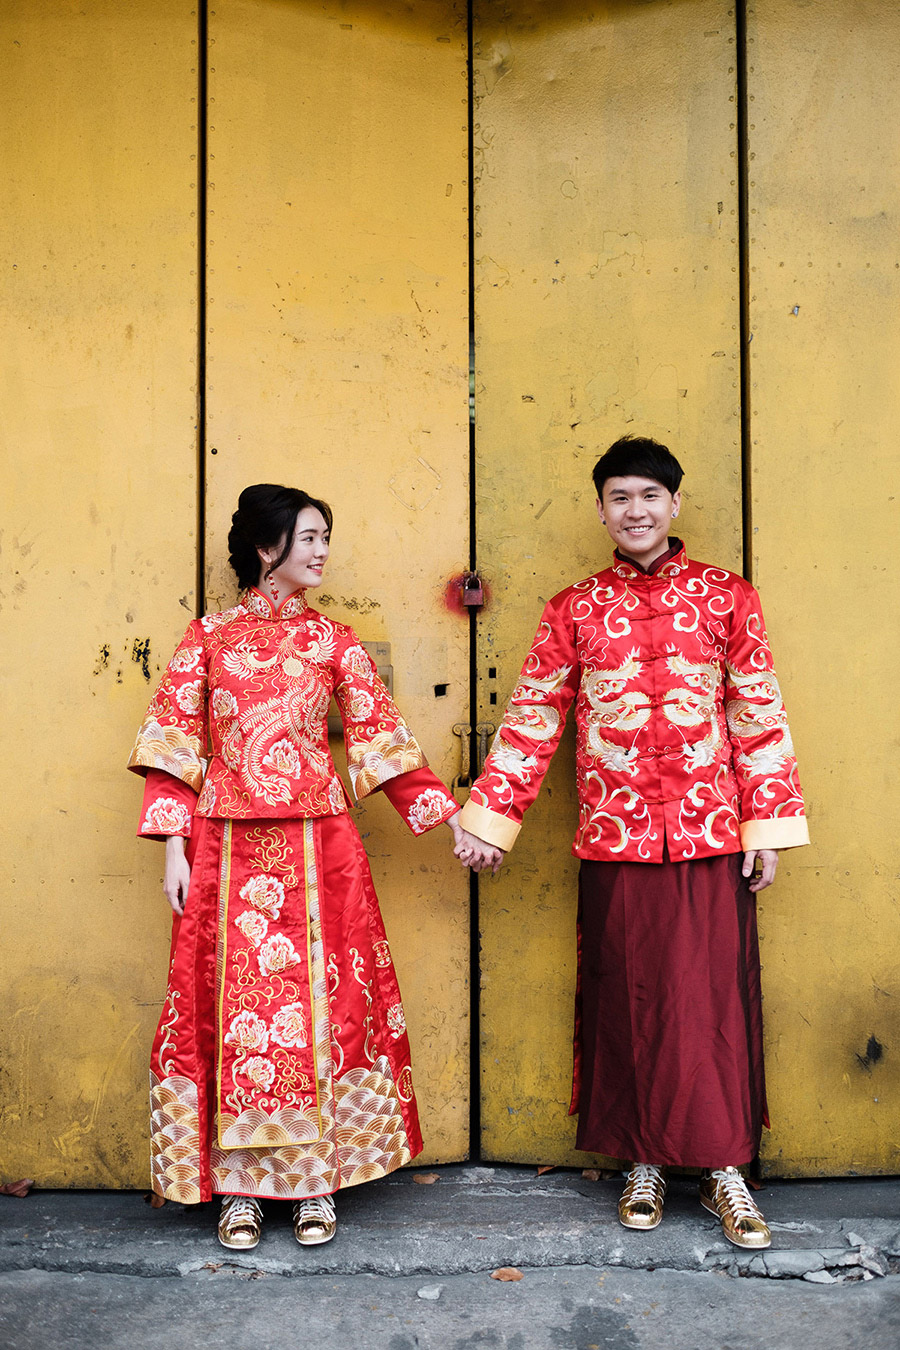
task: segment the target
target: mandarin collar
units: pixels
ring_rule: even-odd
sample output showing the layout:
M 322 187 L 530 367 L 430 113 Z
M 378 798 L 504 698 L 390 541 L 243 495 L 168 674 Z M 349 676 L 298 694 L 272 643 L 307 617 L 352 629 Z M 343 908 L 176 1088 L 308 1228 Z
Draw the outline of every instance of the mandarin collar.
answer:
M 255 587 L 251 587 L 241 596 L 240 603 L 248 612 L 258 618 L 271 621 L 299 617 L 307 610 L 306 590 L 301 588 L 289 596 L 276 607 L 268 596 Z
M 683 543 L 680 539 L 674 538 L 670 541 L 669 552 L 657 560 L 658 566 L 651 565 L 652 571 L 647 571 L 635 563 L 619 555 L 617 550 L 614 557 L 613 570 L 617 576 L 627 580 L 652 580 L 658 578 L 667 578 L 678 575 L 687 565 L 688 561 Z

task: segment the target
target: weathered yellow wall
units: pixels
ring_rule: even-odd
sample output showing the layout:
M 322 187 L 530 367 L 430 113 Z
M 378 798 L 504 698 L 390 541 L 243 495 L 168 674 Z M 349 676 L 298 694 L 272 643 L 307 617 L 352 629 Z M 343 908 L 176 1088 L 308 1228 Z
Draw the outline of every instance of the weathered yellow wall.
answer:
M 497 20 L 493 3 L 476 6 L 476 379 L 478 556 L 495 598 L 479 621 L 478 710 L 495 722 L 514 683 L 545 600 L 567 584 L 609 564 L 610 545 L 596 518 L 590 472 L 599 454 L 627 429 L 656 436 L 673 447 L 687 470 L 683 533 L 694 554 L 740 570 L 741 530 L 734 20 L 725 2 L 581 5 L 546 1 Z M 573 1152 L 574 1122 L 566 1117 L 570 1094 L 577 864 L 569 855 L 576 817 L 570 732 L 502 874 L 481 884 L 483 1125 L 486 1156 L 555 1163 L 585 1158 Z
M 398 12 L 390 3 L 294 4 L 237 0 L 210 14 L 210 114 L 207 537 L 211 605 L 234 594 L 224 543 L 240 488 L 257 481 L 289 482 L 328 500 L 336 514 L 332 559 L 314 605 L 355 626 L 364 640 L 390 641 L 397 699 L 437 771 L 448 783 L 458 768 L 459 746 L 450 729 L 469 715 L 468 621 L 442 603 L 445 581 L 468 560 L 468 292 L 466 7 L 434 0 Z M 357 813 L 381 900 L 404 995 L 427 1160 L 465 1157 L 469 1141 L 469 904 L 467 875 L 453 860 L 446 828 L 417 841 L 380 796 Z
M 121 768 L 151 685 L 196 604 L 198 15 L 184 3 L 8 3 L 0 17 L 4 284 L 0 321 L 4 398 L 4 722 L 12 785 L 5 811 L 0 1110 L 4 1174 L 36 1176 L 43 1186 L 142 1186 L 146 1176 L 146 1064 L 164 984 L 169 913 L 160 892 L 161 850 L 133 838 L 140 788 Z M 760 904 L 773 1135 L 764 1141 L 766 1170 L 778 1174 L 897 1171 L 896 699 L 894 424 L 898 410 L 898 20 L 892 0 L 758 0 L 749 6 L 751 371 L 751 548 L 799 751 L 815 844 L 784 858 L 778 884 Z M 465 9 L 446 0 L 408 6 L 239 0 L 211 16 L 207 439 L 209 604 L 231 599 L 223 548 L 228 516 L 244 483 L 269 477 L 302 484 L 334 502 L 338 522 L 322 608 L 392 646 L 397 696 L 441 774 L 452 777 L 467 699 L 467 623 L 442 608 L 442 584 L 467 556 L 467 283 Z M 478 554 L 495 596 L 479 623 L 478 718 L 497 721 L 546 597 L 609 560 L 588 480 L 594 457 L 626 427 L 667 439 L 689 470 L 682 531 L 695 554 L 741 567 L 735 17 L 719 0 L 476 5 Z M 575 817 L 568 741 L 502 877 L 482 882 L 484 1151 L 497 1159 L 576 1161 L 568 1104 L 576 867 L 567 854 Z M 443 838 L 415 841 L 378 801 L 359 813 L 405 989 L 430 1158 L 462 1157 L 467 1145 L 468 894 Z
M 898 939 L 898 701 L 893 677 L 900 661 L 896 580 L 900 563 L 896 450 L 900 407 L 900 150 L 900 14 L 893 0 L 824 0 L 812 9 L 798 0 L 760 0 L 749 7 L 752 504 L 753 580 L 761 587 L 808 800 L 814 846 L 782 856 L 782 875 L 760 905 L 769 1089 L 774 1131 L 764 1142 L 764 1166 L 774 1175 L 900 1171 L 900 943 Z
M 161 858 L 134 838 L 139 791 L 122 767 L 149 692 L 148 678 L 194 611 L 196 520 L 196 276 L 195 209 L 196 23 L 186 2 L 83 0 L 78 4 L 5 4 L 0 15 L 4 299 L 0 311 L 3 393 L 3 711 L 5 779 L 0 1003 L 2 1168 L 6 1178 L 32 1175 L 44 1186 L 129 1186 L 146 1180 L 146 1059 L 163 992 L 169 924 L 160 886 Z
M 157 672 L 195 608 L 197 485 L 196 393 L 198 18 L 186 5 L 7 7 L 4 167 L 15 187 L 6 208 L 12 277 L 5 343 L 6 544 L 16 572 L 5 604 L 15 800 L 5 819 L 12 873 L 4 938 L 4 1170 L 35 1175 L 42 1185 L 142 1185 L 146 1175 L 146 1058 L 164 987 L 169 916 L 159 888 L 163 851 L 133 839 L 140 788 L 122 766 Z M 468 559 L 466 12 L 449 3 L 424 4 L 396 19 L 388 7 L 286 5 L 269 0 L 210 15 L 207 440 L 209 604 L 230 600 L 223 538 L 239 487 L 262 478 L 298 482 L 333 501 L 338 525 L 324 608 L 392 646 L 396 693 L 438 771 L 450 780 L 459 759 L 451 728 L 468 709 L 468 621 L 443 607 L 444 581 Z M 380 799 L 359 814 L 403 980 L 430 1157 L 461 1157 L 468 1147 L 468 884 L 448 853 L 449 832 L 416 842 Z

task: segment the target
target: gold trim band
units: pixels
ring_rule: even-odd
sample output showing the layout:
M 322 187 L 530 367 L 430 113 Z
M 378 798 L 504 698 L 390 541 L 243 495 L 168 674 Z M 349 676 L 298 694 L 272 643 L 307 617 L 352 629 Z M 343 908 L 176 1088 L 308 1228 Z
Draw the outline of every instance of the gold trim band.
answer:
M 463 807 L 460 816 L 460 825 L 481 840 L 507 851 L 513 846 L 521 828 L 521 825 L 500 814 L 483 807 L 470 799 Z
M 741 844 L 743 851 L 773 850 L 790 848 L 805 845 L 810 842 L 807 819 L 804 815 L 744 821 L 740 825 Z

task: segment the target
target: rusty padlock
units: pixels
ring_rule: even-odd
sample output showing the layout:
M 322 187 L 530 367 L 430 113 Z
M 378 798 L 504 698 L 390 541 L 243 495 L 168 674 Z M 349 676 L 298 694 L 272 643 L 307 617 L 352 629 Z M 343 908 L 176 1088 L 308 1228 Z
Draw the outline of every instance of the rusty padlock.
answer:
M 484 596 L 483 585 L 477 572 L 466 572 L 463 577 L 462 588 L 462 602 L 465 607 L 474 608 L 484 606 Z

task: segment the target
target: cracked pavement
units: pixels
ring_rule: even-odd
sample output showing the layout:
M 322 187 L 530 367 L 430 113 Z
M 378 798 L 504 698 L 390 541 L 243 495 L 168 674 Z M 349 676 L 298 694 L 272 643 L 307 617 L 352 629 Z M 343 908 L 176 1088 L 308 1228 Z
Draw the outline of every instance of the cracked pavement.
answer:
M 324 1347 L 406 1350 L 410 1347 L 627 1347 L 817 1347 L 865 1343 L 868 1350 L 895 1350 L 900 1341 L 900 1179 L 850 1179 L 769 1183 L 757 1197 L 773 1232 L 773 1247 L 764 1253 L 742 1252 L 725 1242 L 717 1222 L 698 1205 L 695 1180 L 672 1178 L 663 1223 L 652 1233 L 629 1233 L 615 1219 L 621 1179 L 592 1181 L 569 1169 L 538 1176 L 534 1168 L 459 1165 L 430 1169 L 440 1179 L 430 1186 L 417 1183 L 412 1169 L 338 1196 L 338 1237 L 327 1245 L 301 1249 L 291 1236 L 289 1203 L 267 1200 L 262 1242 L 252 1253 L 226 1252 L 214 1238 L 218 1204 L 152 1209 L 138 1192 L 41 1192 L 0 1202 L 0 1343 L 8 1350 L 66 1346 L 152 1347 L 172 1344 L 174 1318 L 181 1347 L 250 1339 L 255 1346 L 283 1345 L 285 1316 Z M 525 1277 L 514 1285 L 492 1281 L 489 1273 L 501 1266 L 517 1267 Z

